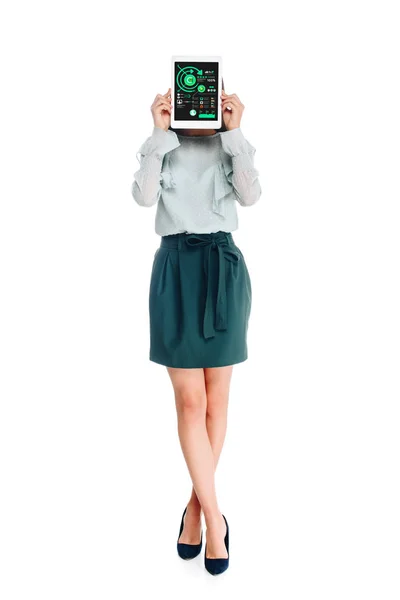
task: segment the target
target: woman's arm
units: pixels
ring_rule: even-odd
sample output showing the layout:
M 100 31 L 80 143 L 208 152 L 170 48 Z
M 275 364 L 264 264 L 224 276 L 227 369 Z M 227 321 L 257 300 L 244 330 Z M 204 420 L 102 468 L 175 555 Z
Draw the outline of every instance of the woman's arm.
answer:
M 223 150 L 232 158 L 232 171 L 228 178 L 235 190 L 237 201 L 243 206 L 249 206 L 255 204 L 259 198 L 262 192 L 260 183 L 258 178 L 259 174 L 258 170 L 254 167 L 254 155 L 256 150 L 245 138 L 240 127 L 235 128 L 221 133 L 221 139 Z
M 135 200 L 139 205 L 149 207 L 157 203 L 159 199 L 161 191 L 160 177 L 164 155 L 181 144 L 175 132 L 155 126 L 154 125 L 152 135 L 146 139 L 139 149 L 137 155 L 140 154 L 140 158 L 137 157 L 141 167 L 134 174 L 134 180 L 131 187 L 131 192 Z

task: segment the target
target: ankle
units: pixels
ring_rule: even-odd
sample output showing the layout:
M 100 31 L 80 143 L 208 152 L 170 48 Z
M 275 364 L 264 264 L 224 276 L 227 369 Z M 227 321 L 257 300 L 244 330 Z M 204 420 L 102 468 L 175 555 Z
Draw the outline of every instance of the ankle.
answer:
M 218 527 L 220 526 L 222 521 L 223 521 L 223 517 L 221 512 L 218 508 L 215 508 L 204 511 L 204 516 L 207 528 L 211 528 Z

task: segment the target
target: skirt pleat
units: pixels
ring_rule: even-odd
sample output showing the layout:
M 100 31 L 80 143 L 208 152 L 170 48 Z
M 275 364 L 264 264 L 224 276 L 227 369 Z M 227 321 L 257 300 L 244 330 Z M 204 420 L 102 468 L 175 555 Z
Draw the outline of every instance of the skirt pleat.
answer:
M 247 336 L 252 297 L 250 276 L 243 254 L 235 243 L 231 233 L 220 231 L 211 234 L 183 233 L 161 237 L 160 245 L 155 252 L 150 280 L 149 299 L 150 335 L 150 360 L 163 365 L 178 368 L 199 368 L 227 366 L 245 361 L 248 357 Z

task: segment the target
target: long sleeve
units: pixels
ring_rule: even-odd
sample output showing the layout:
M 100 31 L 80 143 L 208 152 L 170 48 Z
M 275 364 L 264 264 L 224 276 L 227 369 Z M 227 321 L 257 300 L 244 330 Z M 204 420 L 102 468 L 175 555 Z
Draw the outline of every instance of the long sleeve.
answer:
M 149 207 L 157 203 L 159 199 L 161 191 L 161 172 L 164 155 L 180 145 L 179 140 L 175 132 L 154 126 L 152 134 L 140 147 L 136 155 L 140 165 L 139 169 L 134 173 L 134 179 L 131 188 L 132 196 L 139 205 Z
M 243 206 L 249 206 L 255 204 L 259 198 L 262 192 L 261 186 L 258 178 L 259 174 L 258 170 L 254 167 L 254 156 L 256 149 L 246 140 L 240 127 L 220 133 L 223 150 L 232 158 L 232 171 L 228 177 L 233 186 L 236 196 L 237 201 Z

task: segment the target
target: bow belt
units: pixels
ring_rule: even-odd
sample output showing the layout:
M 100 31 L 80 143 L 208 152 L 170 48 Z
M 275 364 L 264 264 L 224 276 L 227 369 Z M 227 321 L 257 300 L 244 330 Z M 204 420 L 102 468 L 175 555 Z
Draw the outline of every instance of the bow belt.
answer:
M 227 305 L 226 280 L 225 259 L 234 262 L 238 262 L 241 258 L 240 254 L 231 246 L 227 235 L 209 235 L 189 234 L 184 237 L 187 246 L 194 247 L 204 246 L 204 268 L 207 280 L 207 287 L 205 308 L 203 322 L 203 335 L 207 339 L 215 336 L 215 330 L 227 330 Z M 211 272 L 211 263 L 213 251 L 217 250 L 218 266 L 218 287 L 215 311 L 215 327 L 214 324 L 214 313 L 212 303 Z

